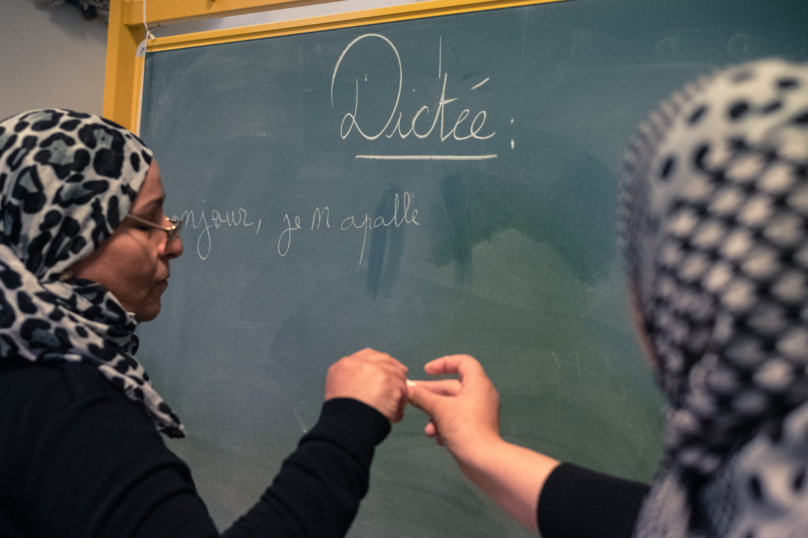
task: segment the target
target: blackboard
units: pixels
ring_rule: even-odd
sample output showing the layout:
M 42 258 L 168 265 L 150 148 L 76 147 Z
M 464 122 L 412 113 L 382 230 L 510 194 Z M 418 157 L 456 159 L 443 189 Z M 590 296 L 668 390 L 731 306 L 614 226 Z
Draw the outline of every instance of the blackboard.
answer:
M 171 214 L 189 217 L 184 256 L 172 263 L 172 277 L 159 320 L 140 327 L 141 357 L 162 395 L 185 421 L 189 437 L 169 445 L 191 465 L 200 492 L 222 528 L 255 503 L 301 435 L 317 421 L 327 365 L 367 345 L 390 353 L 409 366 L 412 378 L 421 378 L 423 363 L 445 354 L 464 352 L 478 357 L 501 392 L 503 437 L 562 459 L 632 479 L 650 480 L 660 457 L 664 404 L 637 342 L 628 307 L 615 223 L 622 156 L 639 123 L 669 94 L 692 78 L 730 64 L 776 54 L 795 61 L 808 59 L 808 2 L 744 0 L 573 0 L 150 53 L 146 61 L 141 133 L 160 161 Z M 472 487 L 443 450 L 423 436 L 424 416 L 412 408 L 375 455 L 370 492 L 349 535 L 356 537 L 528 536 Z

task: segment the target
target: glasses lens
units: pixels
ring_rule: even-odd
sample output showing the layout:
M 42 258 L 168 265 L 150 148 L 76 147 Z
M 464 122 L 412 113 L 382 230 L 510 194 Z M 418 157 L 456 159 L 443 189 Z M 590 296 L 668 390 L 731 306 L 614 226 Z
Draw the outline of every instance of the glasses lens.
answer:
M 183 220 L 174 220 L 168 219 L 172 226 L 172 228 L 166 230 L 167 236 L 165 249 L 169 250 L 175 238 L 179 236 L 180 232 L 184 225 L 185 221 Z

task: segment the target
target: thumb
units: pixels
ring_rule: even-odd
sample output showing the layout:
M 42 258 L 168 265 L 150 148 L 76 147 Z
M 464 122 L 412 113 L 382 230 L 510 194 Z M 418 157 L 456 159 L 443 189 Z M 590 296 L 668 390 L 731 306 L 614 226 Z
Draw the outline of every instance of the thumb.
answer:
M 413 382 L 413 385 L 409 386 L 409 403 L 431 416 L 432 416 L 436 407 L 439 403 L 443 396 L 437 394 L 422 386 L 417 382 Z

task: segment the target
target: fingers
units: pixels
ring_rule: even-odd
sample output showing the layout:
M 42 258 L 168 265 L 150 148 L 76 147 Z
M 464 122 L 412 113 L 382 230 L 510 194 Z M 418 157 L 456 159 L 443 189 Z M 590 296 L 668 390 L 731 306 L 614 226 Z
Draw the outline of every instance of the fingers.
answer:
M 412 404 L 432 417 L 438 410 L 442 397 L 452 397 L 457 396 L 462 392 L 464 383 L 477 378 L 481 377 L 487 380 L 481 365 L 472 356 L 459 354 L 442 357 L 429 362 L 423 367 L 429 375 L 454 374 L 459 374 L 460 379 L 450 379 L 431 381 L 416 381 L 409 391 L 409 399 Z M 431 428 L 436 428 L 433 422 Z
M 396 423 L 400 422 L 403 418 L 406 407 L 409 401 L 409 386 L 407 390 L 399 400 L 398 404 L 398 408 L 391 422 Z
M 430 420 L 425 427 L 424 430 L 425 435 L 430 438 L 434 438 L 438 433 L 437 427 L 434 422 Z
M 423 387 L 425 382 L 416 382 L 415 387 L 410 387 L 409 396 L 409 402 L 429 415 L 433 415 L 442 397 L 439 393 L 435 393 Z
M 367 348 L 342 358 L 330 366 L 326 379 L 325 400 L 342 397 L 355 399 L 373 407 L 384 415 L 392 423 L 400 421 L 403 417 L 404 409 L 408 400 L 408 389 L 406 381 L 407 367 L 389 355 Z
M 429 438 L 434 438 L 436 442 L 439 446 L 445 446 L 444 440 L 439 433 L 438 429 L 434 422 L 430 420 L 424 429 L 425 435 Z
M 446 396 L 456 396 L 462 390 L 462 386 L 459 380 L 453 379 L 445 379 L 447 380 L 427 381 L 417 381 L 413 382 L 418 387 L 426 389 L 435 394 Z
M 472 378 L 476 376 L 485 375 L 482 367 L 478 361 L 469 355 L 460 354 L 447 356 L 436 359 L 426 364 L 424 368 L 426 372 L 431 375 L 450 374 L 457 374 L 461 377 L 461 382 L 466 378 Z
M 405 365 L 388 354 L 369 348 L 365 348 L 345 358 L 350 358 L 372 362 L 380 367 L 389 368 L 391 372 L 394 372 L 403 376 L 406 376 L 408 369 Z
M 429 421 L 424 429 L 425 436 L 435 439 L 437 445 L 444 446 L 456 457 L 466 453 L 481 440 L 499 438 L 499 398 L 496 390 L 479 362 L 469 355 L 452 355 L 433 360 L 425 365 L 425 371 L 430 375 L 456 374 L 459 379 L 445 379 L 415 382 L 414 387 L 410 387 L 410 402 L 428 415 Z
M 431 361 L 424 367 L 427 374 L 457 374 L 460 378 L 412 382 L 408 383 L 406 377 L 409 368 L 388 354 L 367 348 L 342 358 L 330 367 L 326 380 L 325 400 L 342 397 L 352 398 L 364 402 L 379 411 L 393 424 L 402 420 L 407 402 L 412 403 L 432 418 L 425 431 L 429 437 L 434 437 L 439 444 L 443 445 L 444 440 L 446 418 L 436 419 L 436 417 L 456 414 L 455 410 L 469 405 L 464 401 L 476 399 L 475 395 L 483 392 L 490 383 L 479 362 L 469 355 L 451 355 Z M 465 396 L 456 402 L 450 401 L 461 396 L 465 389 L 472 390 L 472 396 Z

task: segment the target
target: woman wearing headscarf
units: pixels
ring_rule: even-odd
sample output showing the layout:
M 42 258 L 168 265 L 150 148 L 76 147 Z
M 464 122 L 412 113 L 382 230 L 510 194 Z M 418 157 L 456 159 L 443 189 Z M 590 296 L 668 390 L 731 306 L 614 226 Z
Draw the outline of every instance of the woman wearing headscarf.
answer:
M 604 476 L 504 442 L 499 436 L 496 392 L 477 361 L 467 356 L 444 357 L 426 365 L 427 374 L 458 373 L 461 380 L 419 382 L 410 399 L 431 416 L 425 432 L 447 447 L 468 476 L 516 518 L 550 538 L 599 537 L 676 538 L 693 537 L 779 538 L 808 535 L 808 256 L 808 66 L 772 60 L 738 66 L 703 79 L 677 93 L 643 126 L 628 154 L 624 184 L 622 226 L 632 307 L 659 383 L 670 404 L 665 424 L 665 455 L 654 483 L 649 487 Z
M 134 333 L 137 323 L 153 319 L 160 312 L 160 298 L 168 284 L 170 260 L 182 254 L 181 222 L 168 220 L 163 213 L 164 194 L 159 169 L 150 151 L 133 133 L 100 117 L 63 110 L 37 110 L 0 121 L 0 536 L 15 537 L 210 537 L 219 535 L 194 487 L 188 467 L 167 449 L 158 431 L 172 437 L 183 437 L 183 424 L 155 390 L 142 366 L 133 357 L 139 343 Z M 324 404 L 318 423 L 304 436 L 275 479 L 253 508 L 224 533 L 228 536 L 344 536 L 368 487 L 369 468 L 375 447 L 401 417 L 406 396 L 405 367 L 385 354 L 364 350 L 339 361 L 328 370 Z

